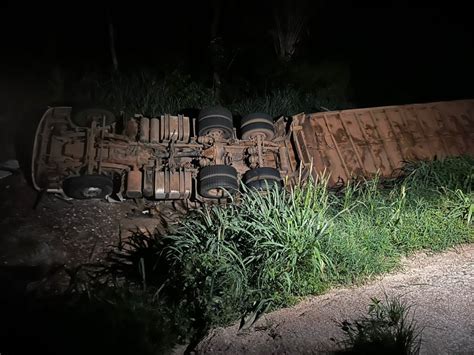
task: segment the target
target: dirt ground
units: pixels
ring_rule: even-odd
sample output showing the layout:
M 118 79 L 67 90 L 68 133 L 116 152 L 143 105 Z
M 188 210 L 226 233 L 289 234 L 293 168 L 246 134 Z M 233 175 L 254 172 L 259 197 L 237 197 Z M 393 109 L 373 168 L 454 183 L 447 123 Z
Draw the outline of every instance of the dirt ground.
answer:
M 20 287 L 43 280 L 47 281 L 48 285 L 42 285 L 45 291 L 59 293 L 69 286 L 71 272 L 84 265 L 98 265 L 104 263 L 109 252 L 125 242 L 132 232 L 138 230 L 154 232 L 155 228 L 162 229 L 165 224 L 173 221 L 180 215 L 175 207 L 163 204 L 139 205 L 131 201 L 113 203 L 97 200 L 80 200 L 68 201 L 50 194 L 45 194 L 38 200 L 39 196 L 21 173 L 0 179 L 0 279 L 7 279 Z
M 474 244 L 457 247 L 447 252 L 433 255 L 419 254 L 404 261 L 402 270 L 380 278 L 364 286 L 336 289 L 320 296 L 307 298 L 296 306 L 271 313 L 262 317 L 252 328 L 239 332 L 237 324 L 227 328 L 216 329 L 199 345 L 198 354 L 304 354 L 323 353 L 336 350 L 338 346 L 330 338 L 342 339 L 343 333 L 337 326 L 336 321 L 356 319 L 361 315 L 365 315 L 371 298 L 384 299 L 384 294 L 391 296 L 399 296 L 413 306 L 414 318 L 419 326 L 423 328 L 421 350 L 421 354 L 474 354 Z

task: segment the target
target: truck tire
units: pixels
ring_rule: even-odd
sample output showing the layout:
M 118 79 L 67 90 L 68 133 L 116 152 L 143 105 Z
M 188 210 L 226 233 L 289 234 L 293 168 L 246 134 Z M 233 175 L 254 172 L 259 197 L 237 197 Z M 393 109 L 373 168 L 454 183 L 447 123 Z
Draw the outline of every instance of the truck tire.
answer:
M 217 106 L 218 107 L 213 107 L 202 109 L 199 114 L 198 119 L 198 136 L 209 136 L 217 138 L 228 139 L 233 136 L 233 120 L 232 115 L 230 111 L 223 107 Z
M 255 137 L 259 135 L 263 136 L 265 140 L 272 140 L 275 135 L 275 128 L 273 122 L 273 118 L 267 114 L 263 113 L 252 113 L 242 118 L 241 125 L 241 135 L 242 139 L 247 140 Z
M 213 166 L 206 166 L 201 169 L 199 175 L 199 194 L 204 197 L 209 198 L 219 198 L 234 194 L 238 189 L 237 171 L 232 166 L 224 165 L 215 165 Z
M 282 179 L 280 173 L 277 169 L 268 167 L 261 167 L 253 169 L 247 171 L 244 176 L 244 181 L 246 185 L 250 188 L 256 189 L 261 191 L 265 191 L 274 187 L 282 187 Z
M 63 183 L 63 190 L 66 195 L 72 198 L 79 199 L 101 199 L 113 193 L 113 180 L 107 176 L 101 175 L 83 175 L 81 176 L 76 176 L 65 179 Z
M 116 118 L 114 114 L 108 110 L 101 108 L 82 108 L 74 109 L 73 107 L 71 114 L 71 121 L 77 126 L 86 128 L 90 127 L 93 121 L 96 121 L 98 126 L 102 126 L 103 119 L 105 116 L 105 125 L 108 126 L 116 122 Z

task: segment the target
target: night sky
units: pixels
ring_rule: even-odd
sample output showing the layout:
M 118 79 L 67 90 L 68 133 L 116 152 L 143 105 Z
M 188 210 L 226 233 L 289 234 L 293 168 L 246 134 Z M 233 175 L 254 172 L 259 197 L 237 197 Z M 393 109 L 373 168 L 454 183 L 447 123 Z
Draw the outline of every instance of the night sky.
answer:
M 310 1 L 305 10 L 309 17 L 309 23 L 295 57 L 296 61 L 316 62 L 325 61 L 342 61 L 350 65 L 351 85 L 356 103 L 360 106 L 386 104 L 395 104 L 469 98 L 474 98 L 474 62 L 472 14 L 467 5 L 456 1 L 443 2 L 436 7 L 415 6 L 413 1 Z M 115 27 L 118 57 L 122 71 L 138 70 L 147 67 L 164 73 L 176 69 L 190 73 L 195 80 L 207 80 L 210 68 L 208 48 L 214 1 L 127 2 L 122 4 L 93 1 L 31 3 L 16 1 L 1 4 L 2 76 L 31 79 L 49 71 L 56 66 L 79 71 L 91 70 L 106 71 L 111 67 L 107 20 L 109 14 Z M 272 12 L 278 1 L 252 1 L 231 0 L 222 2 L 221 17 L 218 32 L 222 36 L 226 53 L 234 58 L 230 79 L 242 76 L 253 78 L 265 66 L 263 62 L 273 51 L 273 45 L 269 33 L 273 21 Z

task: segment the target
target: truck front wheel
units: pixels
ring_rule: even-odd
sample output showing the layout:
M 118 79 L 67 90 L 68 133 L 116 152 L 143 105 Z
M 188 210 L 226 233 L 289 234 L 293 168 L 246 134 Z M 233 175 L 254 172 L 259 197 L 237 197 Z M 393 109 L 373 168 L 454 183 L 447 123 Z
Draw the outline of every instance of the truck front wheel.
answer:
M 111 178 L 103 175 L 83 175 L 81 176 L 76 176 L 65 179 L 63 183 L 63 190 L 66 195 L 72 198 L 79 199 L 101 199 L 113 193 L 113 182 Z

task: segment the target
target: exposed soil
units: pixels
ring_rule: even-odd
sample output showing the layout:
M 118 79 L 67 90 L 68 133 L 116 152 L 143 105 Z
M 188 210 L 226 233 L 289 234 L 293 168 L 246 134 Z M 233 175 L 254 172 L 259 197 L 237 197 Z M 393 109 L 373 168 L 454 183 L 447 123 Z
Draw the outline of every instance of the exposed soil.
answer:
M 402 270 L 380 278 L 364 286 L 335 289 L 321 296 L 309 297 L 294 307 L 280 310 L 263 316 L 252 328 L 238 332 L 238 324 L 225 328 L 215 329 L 199 346 L 198 353 L 243 354 L 300 354 L 323 353 L 337 350 L 339 345 L 331 339 L 341 340 L 344 334 L 335 322 L 346 320 L 353 320 L 367 314 L 367 308 L 373 296 L 383 300 L 385 293 L 389 296 L 399 296 L 413 306 L 414 318 L 420 327 L 424 328 L 422 335 L 421 354 L 474 354 L 474 244 L 461 246 L 441 254 L 430 255 L 422 253 L 416 255 L 403 262 Z
M 23 175 L 15 174 L 0 180 L 0 277 L 24 287 L 45 280 L 49 285 L 41 285 L 51 292 L 61 292 L 69 285 L 71 271 L 85 265 L 104 264 L 109 252 L 123 244 L 133 231 L 139 230 L 153 232 L 155 228 L 163 229 L 165 223 L 176 219 L 179 214 L 173 206 L 161 204 L 139 205 L 132 201 L 110 203 L 100 200 L 79 200 L 69 201 L 53 195 L 45 194 L 38 200 L 39 195 L 27 182 Z

